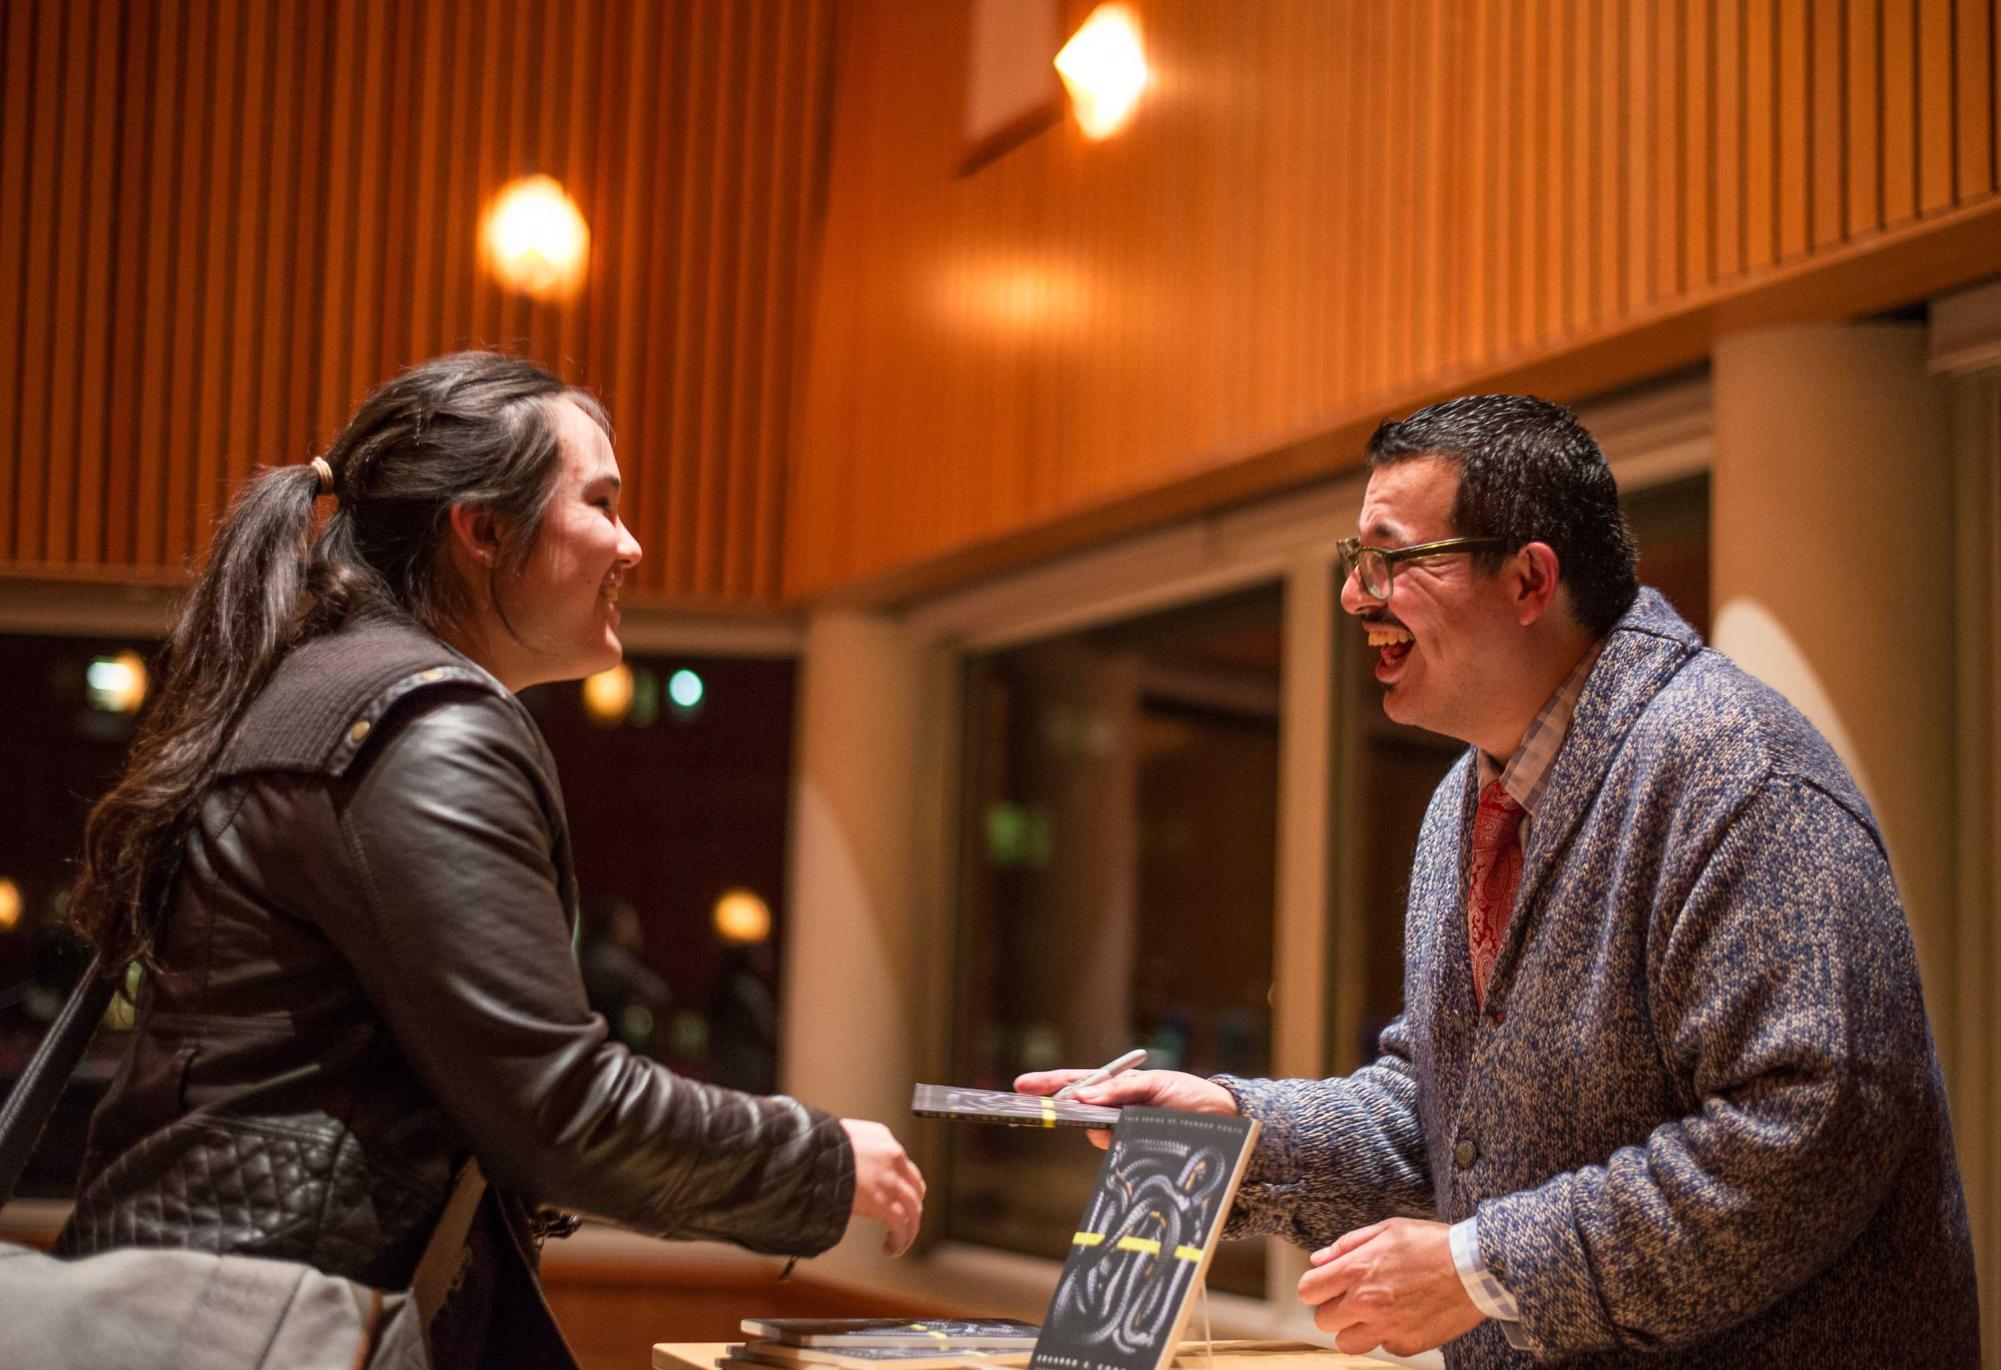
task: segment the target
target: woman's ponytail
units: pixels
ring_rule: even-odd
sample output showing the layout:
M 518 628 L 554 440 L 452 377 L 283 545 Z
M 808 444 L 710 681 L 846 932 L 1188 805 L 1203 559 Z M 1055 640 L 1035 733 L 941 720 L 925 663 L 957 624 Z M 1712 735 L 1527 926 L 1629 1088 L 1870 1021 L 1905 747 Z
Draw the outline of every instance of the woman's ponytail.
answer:
M 156 915 L 173 878 L 187 827 L 242 711 L 292 644 L 307 580 L 315 505 L 323 482 L 313 465 L 266 470 L 242 491 L 217 534 L 209 560 L 182 608 L 166 649 L 162 687 L 155 707 L 139 728 L 124 775 L 88 815 L 79 874 L 72 887 L 68 919 L 112 971 L 150 957 Z

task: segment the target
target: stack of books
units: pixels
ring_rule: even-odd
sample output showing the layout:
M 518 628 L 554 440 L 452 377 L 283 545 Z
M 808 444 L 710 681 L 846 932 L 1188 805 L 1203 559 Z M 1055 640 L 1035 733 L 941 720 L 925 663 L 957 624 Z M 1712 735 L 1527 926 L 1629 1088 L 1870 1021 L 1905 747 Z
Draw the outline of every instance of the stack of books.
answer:
M 746 1343 L 730 1346 L 727 1355 L 716 1363 L 723 1370 L 929 1370 L 933 1367 L 1026 1366 L 1040 1331 L 1035 1325 L 1010 1319 L 937 1318 L 924 1320 L 771 1318 L 743 1320 Z

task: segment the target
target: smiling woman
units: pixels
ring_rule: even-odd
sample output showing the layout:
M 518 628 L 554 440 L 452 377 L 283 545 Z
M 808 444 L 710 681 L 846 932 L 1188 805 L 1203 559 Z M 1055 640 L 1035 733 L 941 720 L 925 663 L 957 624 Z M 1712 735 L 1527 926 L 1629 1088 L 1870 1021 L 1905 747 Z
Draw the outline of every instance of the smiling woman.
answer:
M 514 690 L 601 671 L 619 662 L 617 592 L 641 550 L 618 517 L 619 471 L 597 401 L 524 361 L 464 352 L 410 369 L 373 392 L 322 459 L 260 476 L 232 510 L 170 642 L 163 689 L 121 781 L 91 815 L 71 916 L 110 970 L 144 967 L 132 1045 L 92 1128 L 76 1205 L 59 1250 L 76 1257 L 135 1243 L 290 1259 L 376 1287 L 406 1287 L 451 1194 L 475 1202 L 457 1278 L 432 1327 L 436 1365 L 568 1365 L 572 1360 L 535 1286 L 544 1204 L 581 1208 L 655 1235 L 731 1240 L 759 1251 L 811 1255 L 833 1244 L 856 1214 L 884 1223 L 892 1252 L 909 1245 L 922 1211 L 923 1179 L 884 1127 L 688 1080 L 614 1042 L 587 1003 L 569 939 L 578 914 L 567 823 L 548 747 Z M 338 505 L 320 524 L 315 504 L 330 493 Z

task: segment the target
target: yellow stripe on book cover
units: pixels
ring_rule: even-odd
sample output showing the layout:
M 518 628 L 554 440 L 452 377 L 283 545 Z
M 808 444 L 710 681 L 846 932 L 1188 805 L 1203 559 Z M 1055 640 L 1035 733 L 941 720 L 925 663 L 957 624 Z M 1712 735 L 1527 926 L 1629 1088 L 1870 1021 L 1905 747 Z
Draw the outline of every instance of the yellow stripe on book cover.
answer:
M 1094 1232 L 1078 1232 L 1073 1235 L 1072 1246 L 1093 1247 L 1101 1245 L 1105 1239 L 1105 1234 Z
M 1114 1249 L 1137 1252 L 1150 1255 L 1158 1255 L 1161 1249 L 1161 1242 L 1156 1239 L 1148 1239 L 1128 1235 L 1118 1239 Z

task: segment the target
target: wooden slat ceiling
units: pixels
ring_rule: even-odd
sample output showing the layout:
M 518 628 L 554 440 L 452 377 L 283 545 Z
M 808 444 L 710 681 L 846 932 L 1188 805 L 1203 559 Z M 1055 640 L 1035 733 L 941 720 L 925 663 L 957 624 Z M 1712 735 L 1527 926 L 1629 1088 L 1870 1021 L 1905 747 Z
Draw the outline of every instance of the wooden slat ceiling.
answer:
M 1347 464 L 1373 422 L 1445 391 L 1530 385 L 1563 398 L 1701 359 L 1716 332 L 1780 315 L 1833 317 L 1885 308 L 2000 269 L 1994 0 L 1185 0 L 1144 0 L 1138 8 L 1157 79 L 1126 132 L 1092 145 L 1066 123 L 965 177 L 955 177 L 968 35 L 961 6 L 855 0 L 843 10 L 828 221 L 785 574 L 793 596 L 893 597 Z
M 631 495 L 628 516 L 647 549 L 639 596 L 684 607 L 765 605 L 778 595 L 796 332 L 831 84 L 832 0 L 7 0 L 0 40 L 0 574 L 180 580 L 234 486 L 256 465 L 303 460 L 324 444 L 369 386 L 407 363 L 468 343 L 519 349 L 607 398 Z M 537 304 L 499 290 L 476 261 L 477 215 L 501 183 L 531 171 L 555 175 L 578 202 L 594 234 L 587 286 L 567 303 Z

